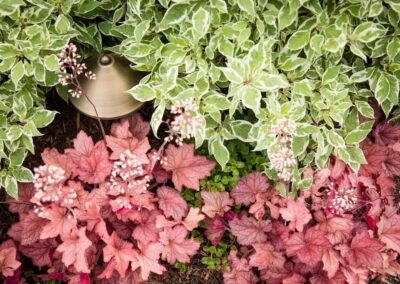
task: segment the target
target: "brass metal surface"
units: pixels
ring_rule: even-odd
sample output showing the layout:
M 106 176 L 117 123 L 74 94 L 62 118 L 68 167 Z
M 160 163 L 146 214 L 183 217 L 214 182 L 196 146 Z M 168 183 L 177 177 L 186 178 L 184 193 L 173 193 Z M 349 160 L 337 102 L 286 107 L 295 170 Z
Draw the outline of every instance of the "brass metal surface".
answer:
M 96 80 L 88 80 L 85 78 L 80 81 L 84 91 L 95 106 L 101 119 L 116 119 L 127 115 L 141 107 L 143 103 L 137 101 L 129 94 L 126 91 L 138 84 L 143 75 L 142 73 L 132 70 L 129 66 L 130 62 L 114 54 L 104 54 L 98 57 L 94 57 L 90 58 L 85 62 L 89 70 L 96 74 Z M 86 97 L 83 95 L 79 98 L 70 98 L 71 102 L 80 112 L 91 117 L 96 117 L 95 110 Z

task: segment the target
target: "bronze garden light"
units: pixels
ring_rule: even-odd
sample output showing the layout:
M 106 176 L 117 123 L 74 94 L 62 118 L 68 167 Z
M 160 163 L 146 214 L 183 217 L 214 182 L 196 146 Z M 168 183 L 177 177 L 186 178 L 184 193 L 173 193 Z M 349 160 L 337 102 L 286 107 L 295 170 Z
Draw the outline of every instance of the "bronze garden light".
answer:
M 129 94 L 126 91 L 138 84 L 143 74 L 131 69 L 128 61 L 114 54 L 104 54 L 97 57 L 89 58 L 86 63 L 87 67 L 96 75 L 96 80 L 92 80 L 82 79 L 81 84 L 86 96 L 75 97 L 71 97 L 71 102 L 79 111 L 88 116 L 92 117 L 96 117 L 96 110 L 100 119 L 116 119 L 127 115 L 140 108 L 143 103 L 137 101 Z

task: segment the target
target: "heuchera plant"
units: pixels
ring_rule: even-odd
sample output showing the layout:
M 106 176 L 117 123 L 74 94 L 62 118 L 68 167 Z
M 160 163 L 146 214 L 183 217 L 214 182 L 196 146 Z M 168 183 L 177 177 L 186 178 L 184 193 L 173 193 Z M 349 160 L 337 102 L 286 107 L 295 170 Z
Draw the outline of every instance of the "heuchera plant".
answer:
M 190 208 L 179 193 L 183 186 L 199 191 L 199 179 L 209 175 L 216 163 L 203 157 L 195 155 L 193 145 L 183 143 L 182 146 L 166 145 L 166 149 L 155 150 L 150 147 L 147 136 L 150 129 L 149 123 L 143 121 L 140 115 L 136 114 L 112 125 L 110 133 L 105 139 L 94 143 L 91 137 L 81 131 L 73 142 L 74 147 L 61 153 L 54 149 L 47 149 L 42 153 L 43 165 L 35 169 L 35 180 L 33 184 L 20 184 L 19 200 L 8 199 L 10 212 L 19 213 L 19 222 L 13 224 L 7 234 L 13 239 L 2 244 L 0 256 L 0 270 L 5 277 L 19 277 L 17 249 L 23 255 L 32 259 L 34 265 L 47 268 L 47 273 L 39 276 L 43 279 L 55 279 L 67 281 L 71 283 L 89 283 L 90 278 L 95 279 L 96 283 L 134 283 L 149 279 L 150 273 L 161 274 L 167 269 L 158 261 L 162 260 L 173 265 L 176 261 L 187 263 L 198 250 L 200 243 L 192 238 L 187 238 L 189 232 L 193 230 L 204 217 L 199 208 Z M 175 188 L 165 185 L 171 179 Z
M 397 261 L 400 251 L 400 215 L 398 211 L 398 199 L 394 191 L 394 177 L 400 175 L 400 126 L 386 123 L 376 126 L 373 132 L 361 145 L 368 162 L 366 165 L 362 165 L 358 174 L 338 158 L 332 156 L 328 167 L 315 171 L 309 167 L 303 175 L 314 180 L 310 190 L 303 191 L 295 201 L 290 195 L 286 198 L 282 197 L 275 184 L 259 172 L 253 172 L 241 178 L 231 192 L 209 192 L 205 191 L 201 193 L 204 204 L 202 211 L 206 216 L 206 236 L 216 246 L 228 231 L 232 234 L 240 246 L 238 250 L 232 250 L 228 258 L 231 264 L 230 270 L 224 273 L 225 283 L 256 283 L 261 280 L 271 283 L 319 283 L 368 283 L 370 278 L 379 278 L 384 281 L 389 276 L 400 276 L 400 265 Z M 239 211 L 233 208 L 233 204 L 240 207 Z

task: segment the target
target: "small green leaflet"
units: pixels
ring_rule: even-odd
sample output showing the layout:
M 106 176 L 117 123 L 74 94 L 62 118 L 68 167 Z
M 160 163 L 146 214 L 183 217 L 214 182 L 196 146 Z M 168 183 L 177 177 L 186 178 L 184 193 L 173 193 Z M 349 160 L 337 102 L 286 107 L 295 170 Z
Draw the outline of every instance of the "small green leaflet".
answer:
M 199 40 L 206 35 L 210 25 L 210 13 L 204 9 L 200 7 L 193 15 L 192 22 L 193 28 L 192 33 L 193 31 L 193 38 L 197 41 Z
M 140 84 L 133 87 L 133 88 L 127 91 L 130 94 L 137 100 L 141 102 L 144 102 L 149 101 L 155 99 L 156 95 L 156 91 L 151 87 L 147 85 L 143 84 Z

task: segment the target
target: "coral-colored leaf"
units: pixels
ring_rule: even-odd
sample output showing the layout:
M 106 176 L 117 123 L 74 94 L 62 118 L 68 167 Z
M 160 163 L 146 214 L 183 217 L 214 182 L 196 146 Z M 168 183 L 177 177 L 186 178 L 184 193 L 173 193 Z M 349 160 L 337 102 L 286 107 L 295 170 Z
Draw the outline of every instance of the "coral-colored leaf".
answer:
M 356 268 L 380 268 L 383 264 L 383 260 L 382 255 L 380 251 L 383 249 L 383 245 L 379 241 L 374 239 L 370 237 L 368 231 L 363 231 L 356 234 L 353 238 L 350 247 L 341 246 L 341 253 L 343 257 L 347 260 L 350 265 Z
M 280 215 L 281 213 L 283 219 L 287 221 L 290 221 L 289 228 L 292 230 L 296 229 L 297 231 L 302 232 L 304 227 L 312 218 L 312 217 L 308 209 L 305 207 L 304 202 L 304 197 L 299 197 L 295 202 L 289 195 L 287 203 L 287 208 L 281 208 L 280 211 Z
M 109 160 L 108 152 L 104 143 L 101 141 L 95 144 L 95 146 L 89 155 L 80 156 L 79 165 L 77 168 L 77 173 L 82 181 L 92 184 L 98 184 L 104 182 L 107 177 L 111 174 L 112 164 Z
M 253 172 L 241 178 L 233 189 L 231 194 L 234 199 L 236 204 L 240 204 L 249 205 L 256 201 L 256 195 L 266 191 L 268 187 L 268 180 L 266 176 L 258 172 Z
M 169 171 L 172 171 L 172 179 L 175 186 L 179 191 L 185 186 L 192 189 L 199 190 L 199 180 L 211 174 L 211 170 L 215 167 L 215 162 L 207 160 L 204 156 L 194 156 L 194 144 L 184 144 L 180 147 L 176 147 L 170 143 L 165 151 L 166 157 L 166 162 L 163 166 L 163 168 Z
M 201 194 L 204 204 L 202 208 L 202 212 L 206 214 L 208 217 L 213 218 L 217 215 L 223 216 L 224 212 L 226 212 L 230 210 L 230 208 L 233 204 L 233 200 L 229 198 L 229 193 L 227 192 L 219 192 L 202 191 Z
M 61 208 L 56 205 L 52 204 L 51 208 L 44 208 L 42 216 L 51 221 L 45 225 L 42 229 L 40 235 L 40 239 L 44 239 L 56 237 L 60 235 L 68 235 L 76 226 L 77 222 L 75 218 L 70 214 L 66 208 Z
M 1 248 L 0 251 L 0 271 L 5 277 L 9 277 L 13 276 L 14 272 L 21 264 L 20 262 L 16 260 L 16 248 L 14 247 L 10 247 L 8 248 Z
M 339 264 L 340 258 L 339 254 L 333 249 L 331 248 L 332 249 L 325 250 L 325 251 L 322 257 L 323 267 L 323 268 L 327 273 L 328 277 L 330 278 L 334 277 L 337 272 L 339 268 Z
M 399 253 L 400 253 L 400 215 L 395 214 L 389 217 L 385 216 L 385 214 L 383 214 L 377 226 L 378 228 L 378 232 L 380 240 L 385 244 L 386 244 L 387 248 L 392 249 Z
M 321 260 L 325 250 L 329 248 L 330 244 L 324 233 L 319 230 L 315 228 L 310 228 L 304 233 L 295 233 L 287 240 L 286 245 L 286 249 L 287 255 L 292 256 L 296 256 L 302 262 L 311 266 L 315 265 Z
M 87 238 L 86 233 L 86 227 L 81 227 L 80 229 L 74 228 L 70 234 L 61 236 L 62 244 L 57 247 L 57 251 L 62 252 L 62 261 L 67 267 L 73 265 L 75 269 L 79 272 L 89 273 L 90 271 L 88 266 L 88 262 L 86 258 L 85 252 L 93 243 Z
M 130 262 L 136 260 L 136 253 L 133 249 L 132 243 L 125 241 L 121 240 L 117 234 L 114 231 L 111 236 L 105 239 L 106 245 L 103 249 L 104 259 L 105 263 L 111 261 L 112 266 L 112 270 L 117 270 L 121 277 L 124 277 Z M 110 278 L 112 275 L 112 271 L 110 276 L 105 278 Z
M 251 245 L 255 243 L 264 243 L 267 239 L 266 232 L 269 232 L 271 229 L 271 225 L 269 221 L 262 220 L 258 221 L 251 217 L 244 216 L 240 219 L 237 218 L 229 222 L 229 224 L 232 234 L 237 237 L 238 243 L 242 245 Z
M 179 195 L 179 193 L 172 188 L 165 186 L 161 186 L 163 187 L 158 188 L 157 193 L 159 207 L 164 213 L 165 217 L 171 217 L 179 222 L 187 214 L 188 210 L 187 204 L 185 200 Z
M 25 246 L 21 245 L 18 250 L 26 256 L 32 259 L 33 264 L 40 267 L 43 266 L 51 266 L 52 264 L 52 253 L 55 248 L 56 248 L 58 243 L 53 239 L 48 239 L 44 240 L 40 240 L 37 242 L 33 244 Z
M 52 166 L 56 166 L 64 170 L 66 178 L 70 177 L 73 173 L 75 168 L 75 165 L 71 156 L 67 154 L 60 154 L 57 149 L 53 148 L 46 148 L 42 153 L 41 155 L 42 159 L 46 165 Z
M 387 174 L 384 172 L 382 172 L 378 177 L 376 180 L 376 184 L 378 185 L 380 189 L 380 193 L 381 197 L 387 196 L 388 197 L 393 194 L 393 190 L 395 186 L 395 183 L 392 177 L 391 177 Z
M 183 263 L 188 263 L 190 260 L 189 256 L 194 255 L 198 250 L 200 246 L 199 242 L 192 239 L 186 240 L 185 238 L 188 233 L 185 227 L 179 225 L 172 228 L 165 228 L 160 234 L 160 242 L 163 246 L 162 253 L 162 258 L 170 264 L 174 264 L 176 260 Z
M 187 215 L 183 221 L 182 224 L 190 231 L 191 231 L 197 227 L 198 227 L 199 222 L 203 220 L 205 217 L 204 215 L 200 213 L 200 209 L 199 208 L 191 207 Z
M 141 276 L 143 280 L 148 280 L 151 271 L 161 275 L 166 270 L 158 261 L 161 253 L 164 247 L 159 243 L 151 243 L 144 245 L 138 242 L 138 245 L 140 252 L 135 254 L 135 258 L 132 262 L 132 270 L 135 270 L 140 267 L 141 272 Z
M 150 149 L 151 147 L 149 143 L 147 138 L 140 140 L 134 137 L 128 138 L 119 138 L 112 136 L 106 136 L 107 146 L 112 150 L 112 154 L 110 156 L 110 160 L 118 160 L 121 154 L 125 153 L 128 149 L 133 155 L 135 155 L 138 161 L 143 164 L 148 164 L 149 160 L 146 154 Z
M 107 236 L 107 232 L 106 225 L 100 213 L 100 209 L 97 204 L 95 199 L 90 199 L 92 200 L 87 201 L 84 206 L 86 206 L 82 209 L 77 209 L 75 210 L 78 220 L 86 222 L 87 226 L 87 230 L 96 232 L 99 236 L 103 237 Z
M 73 161 L 75 165 L 79 165 L 80 158 L 83 156 L 89 156 L 92 151 L 94 147 L 94 144 L 92 138 L 85 133 L 84 131 L 80 131 L 77 136 L 73 141 L 74 147 L 73 149 L 67 149 L 66 148 L 65 153 L 69 154 Z
M 262 243 L 264 244 L 253 244 L 253 248 L 255 249 L 255 253 L 254 254 L 250 256 L 250 265 L 254 267 L 256 267 L 261 270 L 263 269 L 267 269 L 271 267 L 274 267 L 283 268 L 284 264 L 285 264 L 286 260 L 282 253 L 275 250 L 273 246 L 271 244 L 267 243 Z

